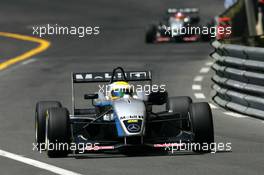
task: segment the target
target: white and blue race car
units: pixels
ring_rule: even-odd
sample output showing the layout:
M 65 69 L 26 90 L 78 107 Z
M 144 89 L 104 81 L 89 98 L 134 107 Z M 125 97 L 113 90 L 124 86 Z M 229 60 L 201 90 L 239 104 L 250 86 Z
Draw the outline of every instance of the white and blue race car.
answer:
M 35 126 L 36 142 L 39 146 L 37 148 L 46 150 L 49 157 L 63 157 L 69 154 L 76 155 L 82 153 L 89 153 L 111 151 L 115 150 L 123 152 L 130 150 L 163 150 L 171 146 L 181 146 L 188 143 L 203 144 L 210 144 L 214 142 L 214 133 L 212 115 L 211 110 L 208 103 L 192 103 L 191 98 L 183 96 L 177 97 L 168 97 L 168 93 L 165 91 L 152 92 L 148 95 L 141 92 L 136 92 L 131 89 L 131 82 L 137 81 L 152 84 L 150 71 L 135 71 L 125 72 L 122 68 L 118 67 L 111 72 L 83 73 L 72 73 L 72 114 L 57 101 L 41 101 L 36 104 Z M 75 88 L 76 84 L 103 83 L 108 83 L 109 87 L 107 94 L 97 93 L 84 94 L 84 100 L 92 100 L 93 108 L 80 109 L 76 108 L 75 95 Z M 152 111 L 153 106 L 165 106 L 163 111 L 157 112 Z M 191 151 L 200 152 L 207 152 L 211 150 L 205 150 L 200 146 L 195 148 Z M 50 144 L 58 145 L 52 149 L 48 149 Z M 71 145 L 83 145 L 76 147 L 72 150 Z

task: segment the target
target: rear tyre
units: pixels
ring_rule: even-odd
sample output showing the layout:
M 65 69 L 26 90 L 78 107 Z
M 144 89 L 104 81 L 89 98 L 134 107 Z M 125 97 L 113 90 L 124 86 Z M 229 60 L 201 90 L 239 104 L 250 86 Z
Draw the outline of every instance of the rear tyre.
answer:
M 48 111 L 47 123 L 46 128 L 46 137 L 47 155 L 52 158 L 55 157 L 65 157 L 67 156 L 69 152 L 70 140 L 71 136 L 70 131 L 70 124 L 69 113 L 67 109 L 65 108 L 50 108 Z
M 192 130 L 194 134 L 194 141 L 192 141 L 196 144 L 194 145 L 193 150 L 194 152 L 205 153 L 210 152 L 212 148 L 212 143 L 214 143 L 214 129 L 213 124 L 212 113 L 210 107 L 208 103 L 203 102 L 201 103 L 195 103 L 190 105 L 190 111 L 189 109 Z
M 38 146 L 39 149 L 42 144 L 44 150 L 45 136 L 46 118 L 46 113 L 48 109 L 54 107 L 58 107 L 58 108 L 62 107 L 61 103 L 57 101 L 41 101 L 36 104 L 35 117 L 35 140 Z
M 190 97 L 185 96 L 181 96 L 179 97 L 170 97 L 166 105 L 166 110 L 169 111 L 180 113 L 182 118 L 186 118 L 186 120 L 181 120 L 181 128 L 184 130 L 190 130 L 189 119 L 188 115 L 190 104 L 191 106 L 192 100 Z

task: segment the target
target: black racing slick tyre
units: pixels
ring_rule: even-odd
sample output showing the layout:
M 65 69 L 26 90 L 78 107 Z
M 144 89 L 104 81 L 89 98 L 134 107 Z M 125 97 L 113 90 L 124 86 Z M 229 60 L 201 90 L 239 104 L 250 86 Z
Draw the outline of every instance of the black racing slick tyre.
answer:
M 210 33 L 208 34 L 201 34 L 201 38 L 200 36 L 201 41 L 206 42 L 208 42 L 212 40 L 211 34 Z
M 145 40 L 146 43 L 154 43 L 156 38 L 157 29 L 155 25 L 151 25 L 147 31 L 146 33 Z
M 49 108 L 56 107 L 62 107 L 61 103 L 57 101 L 41 101 L 36 104 L 35 117 L 35 140 L 38 146 L 39 149 L 41 144 L 42 145 L 43 145 L 44 148 L 45 139 L 45 135 L 46 119 L 46 113 Z
M 214 129 L 213 124 L 212 113 L 210 107 L 208 103 L 203 102 L 201 103 L 194 103 L 190 105 L 189 113 L 190 115 L 191 124 L 192 130 L 194 134 L 194 139 L 193 144 L 194 142 L 193 150 L 194 152 L 205 153 L 210 152 L 213 147 L 212 148 L 214 141 Z
M 211 42 L 209 41 L 213 40 L 214 35 L 213 37 L 210 32 L 207 34 L 201 34 L 201 40 L 204 42 Z M 215 26 L 214 21 L 212 21 L 208 23 L 207 22 L 206 27 L 209 29 Z
M 168 100 L 166 104 L 166 110 L 168 111 L 180 113 L 182 118 L 186 118 L 186 120 L 182 120 L 181 123 L 181 128 L 184 130 L 190 130 L 189 123 L 189 118 L 188 116 L 189 108 L 192 103 L 192 99 L 190 97 L 184 96 L 181 96 L 177 97 L 172 97 L 168 98 Z
M 46 143 L 47 153 L 48 157 L 54 158 L 55 157 L 65 157 L 68 155 L 70 146 L 70 140 L 71 136 L 70 131 L 70 122 L 69 113 L 67 109 L 65 108 L 49 108 L 47 114 L 46 137 Z

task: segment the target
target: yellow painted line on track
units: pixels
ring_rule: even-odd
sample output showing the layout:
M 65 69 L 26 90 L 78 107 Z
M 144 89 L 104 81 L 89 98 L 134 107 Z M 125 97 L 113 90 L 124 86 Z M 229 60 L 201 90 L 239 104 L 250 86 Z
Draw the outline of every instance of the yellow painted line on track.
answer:
M 50 42 L 46 40 L 30 36 L 23 35 L 19 34 L 4 32 L 0 32 L 0 36 L 11 38 L 13 38 L 19 40 L 27 41 L 36 43 L 40 44 L 35 48 L 30 50 L 22 54 L 15 57 L 9 59 L 1 63 L 0 64 L 0 71 L 5 69 L 17 63 L 28 59 L 33 56 L 46 50 L 50 46 Z

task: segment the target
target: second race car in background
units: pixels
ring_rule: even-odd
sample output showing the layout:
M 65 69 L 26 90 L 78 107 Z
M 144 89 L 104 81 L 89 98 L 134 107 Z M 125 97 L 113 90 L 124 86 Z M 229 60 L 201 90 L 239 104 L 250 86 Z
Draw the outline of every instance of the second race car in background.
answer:
M 163 19 L 157 24 L 153 24 L 148 27 L 145 38 L 146 43 L 152 43 L 173 42 L 180 41 L 184 42 L 205 41 L 209 41 L 210 39 L 210 35 L 208 34 L 205 35 L 198 32 L 197 33 L 193 32 L 187 32 L 187 28 L 191 29 L 192 27 L 199 28 L 200 26 L 200 22 L 199 9 L 195 8 L 186 8 L 182 9 L 168 9 L 167 13 Z M 183 30 L 184 27 L 186 31 L 181 31 Z

